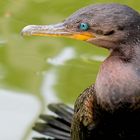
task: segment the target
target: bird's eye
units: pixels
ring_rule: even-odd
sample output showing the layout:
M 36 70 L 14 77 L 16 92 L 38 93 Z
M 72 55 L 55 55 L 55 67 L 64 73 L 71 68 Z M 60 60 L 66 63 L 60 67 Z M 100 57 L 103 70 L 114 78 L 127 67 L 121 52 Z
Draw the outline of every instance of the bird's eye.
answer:
M 80 23 L 80 24 L 79 28 L 84 31 L 87 31 L 89 28 L 89 24 L 87 23 Z

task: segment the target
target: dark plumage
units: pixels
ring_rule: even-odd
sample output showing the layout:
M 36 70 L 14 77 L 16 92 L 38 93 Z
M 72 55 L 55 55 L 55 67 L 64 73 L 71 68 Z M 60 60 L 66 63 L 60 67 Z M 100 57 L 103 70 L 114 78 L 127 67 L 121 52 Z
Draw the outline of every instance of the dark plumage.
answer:
M 46 121 L 47 119 L 47 124 L 36 124 L 35 129 L 40 132 L 47 135 L 52 136 L 57 139 L 87 140 L 96 139 L 131 139 L 136 140 L 140 139 L 140 128 L 139 130 L 140 122 L 140 17 L 139 13 L 132 9 L 127 6 L 118 4 L 99 4 L 97 5 L 93 5 L 83 8 L 79 10 L 64 21 L 65 22 L 54 25 L 44 26 L 31 25 L 24 28 L 22 32 L 23 36 L 24 35 L 62 36 L 82 40 L 105 48 L 110 50 L 110 54 L 108 58 L 104 61 L 97 76 L 96 82 L 82 93 L 77 99 L 75 103 L 74 110 L 74 115 L 71 111 L 71 114 L 64 105 L 60 106 L 54 105 L 52 111 L 56 113 L 61 119 L 53 117 L 51 122 L 49 117 L 45 116 Z M 69 131 L 65 130 L 64 132 L 61 126 L 56 128 L 55 124 L 60 124 L 60 123 L 64 125 Z M 72 113 L 73 114 L 73 118 L 71 122 Z M 71 124 L 71 129 L 69 129 Z M 68 123 L 65 122 L 68 120 Z M 57 137 L 59 134 L 59 138 Z
M 63 104 L 57 103 L 59 104 L 49 104 L 48 107 L 51 111 L 55 113 L 58 116 L 46 115 L 44 114 L 40 115 L 40 119 L 44 121 L 44 123 L 36 123 L 34 127 L 33 128 L 34 130 L 39 132 L 45 135 L 52 136 L 50 137 L 55 137 L 55 139 L 71 140 L 69 139 L 71 139 L 70 134 L 71 120 L 72 122 L 73 109 L 72 109 L 69 107 Z M 33 138 L 36 140 L 42 140 L 45 138 Z

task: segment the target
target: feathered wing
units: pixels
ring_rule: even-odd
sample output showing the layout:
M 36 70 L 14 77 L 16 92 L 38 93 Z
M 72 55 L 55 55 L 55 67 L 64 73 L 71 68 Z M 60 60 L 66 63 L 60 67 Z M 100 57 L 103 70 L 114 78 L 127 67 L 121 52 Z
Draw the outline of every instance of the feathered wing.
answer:
M 95 94 L 94 85 L 92 85 L 83 92 L 77 99 L 75 103 L 74 109 L 73 122 L 72 120 L 71 132 L 72 140 L 91 140 L 93 137 L 93 130 L 94 132 L 96 128 L 95 109 L 96 99 Z
M 66 105 L 61 103 L 55 104 L 49 104 L 48 106 L 49 110 L 56 114 L 56 116 L 48 115 L 40 115 L 40 120 L 41 118 L 44 122 L 43 123 L 37 122 L 33 128 L 36 131 L 44 135 L 45 136 L 49 136 L 52 138 L 34 138 L 34 140 L 47 140 L 51 139 L 64 140 L 87 140 L 91 139 L 93 130 L 95 127 L 95 122 L 94 115 L 95 117 L 94 110 L 95 112 L 94 104 L 96 99 L 95 98 L 95 94 L 94 85 L 85 90 L 76 100 L 74 110 Z
M 53 139 L 62 140 L 70 140 L 71 138 L 70 131 L 72 119 L 73 113 L 73 109 L 66 105 L 61 103 L 56 103 L 58 104 L 49 104 L 48 106 L 49 110 L 56 114 L 57 115 L 46 115 L 44 114 L 40 115 L 40 119 L 44 121 L 42 122 L 37 122 L 33 128 L 33 130 L 34 130 L 44 135 L 44 137 L 36 138 L 36 137 L 32 139 L 36 140 L 49 140 Z M 51 138 L 46 138 L 49 136 Z

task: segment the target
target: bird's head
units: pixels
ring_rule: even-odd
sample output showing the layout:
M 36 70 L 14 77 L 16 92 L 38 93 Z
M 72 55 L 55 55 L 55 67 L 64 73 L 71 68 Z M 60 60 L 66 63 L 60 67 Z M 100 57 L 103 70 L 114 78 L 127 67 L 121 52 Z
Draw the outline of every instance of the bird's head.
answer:
M 46 36 L 65 37 L 72 38 L 85 41 L 109 49 L 115 49 L 122 44 L 127 42 L 132 39 L 137 38 L 136 36 L 137 36 L 136 32 L 139 32 L 140 28 L 140 17 L 139 13 L 138 13 L 132 9 L 126 6 L 118 4 L 100 4 L 96 5 L 91 5 L 87 7 L 81 9 L 76 12 L 66 19 L 64 22 L 53 25 L 29 25 L 25 27 L 22 31 L 22 35 L 31 36 L 29 35 L 38 36 Z

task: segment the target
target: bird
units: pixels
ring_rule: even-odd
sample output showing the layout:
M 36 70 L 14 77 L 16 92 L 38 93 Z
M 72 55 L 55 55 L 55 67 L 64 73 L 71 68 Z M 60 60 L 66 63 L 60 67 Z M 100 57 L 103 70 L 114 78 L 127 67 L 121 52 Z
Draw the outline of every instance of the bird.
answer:
M 92 84 L 79 95 L 74 104 L 74 109 L 63 103 L 53 103 L 48 105 L 49 109 L 57 115 L 42 114 L 40 117 L 44 122 L 37 122 L 33 128 L 35 130 L 44 135 L 44 137 L 38 137 L 33 139 L 38 140 L 56 139 L 65 140 L 85 140 L 110 139 L 131 139 L 136 140 L 140 139 L 140 128 L 139 130 L 140 122 L 140 15 L 137 11 L 126 5 L 115 3 L 102 3 L 100 4 L 93 4 L 80 9 L 64 20 L 63 22 L 51 25 L 28 25 L 23 28 L 21 34 L 24 36 L 41 36 L 64 37 L 80 40 L 107 49 L 109 53 L 108 57 L 102 62 L 97 75 L 95 83 Z M 51 138 L 47 138 L 47 136 L 51 136 Z

